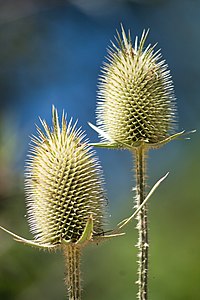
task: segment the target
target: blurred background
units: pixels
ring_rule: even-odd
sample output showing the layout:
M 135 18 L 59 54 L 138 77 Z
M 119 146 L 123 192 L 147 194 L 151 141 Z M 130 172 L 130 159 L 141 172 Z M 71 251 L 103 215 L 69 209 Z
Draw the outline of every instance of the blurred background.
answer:
M 23 186 L 24 166 L 31 135 L 35 133 L 35 123 L 39 124 L 38 115 L 51 123 L 51 105 L 55 105 L 61 114 L 63 108 L 69 116 L 77 119 L 91 141 L 98 141 L 96 133 L 87 125 L 88 121 L 95 123 L 96 94 L 98 78 L 107 48 L 122 23 L 127 31 L 130 27 L 133 39 L 137 35 L 141 35 L 143 29 L 151 28 L 147 43 L 158 43 L 157 49 L 161 48 L 172 74 L 177 99 L 179 119 L 179 130 L 198 130 L 189 140 L 175 141 L 158 150 L 153 150 L 149 153 L 148 170 L 148 183 L 150 187 L 169 170 L 170 175 L 160 187 L 149 202 L 150 254 L 149 299 L 160 300 L 177 300 L 200 299 L 199 283 L 200 279 L 200 153 L 200 57 L 199 53 L 200 45 L 200 1 L 196 0 L 123 0 L 17 0 L 0 0 L 0 187 L 0 224 L 22 236 L 31 238 L 25 216 L 26 212 Z M 6 233 L 0 231 L 0 300 L 67 299 L 63 279 L 64 267 L 61 253 L 46 253 L 18 244 Z M 136 299 L 136 250 L 134 246 L 137 241 L 136 225 L 133 221 L 127 228 L 126 236 L 95 246 L 88 247 L 84 252 L 82 259 L 83 287 L 83 299 L 107 300 L 124 299 Z M 134 194 L 131 187 L 135 186 L 132 157 L 127 151 L 96 150 L 103 166 L 109 202 L 109 228 L 113 228 L 121 219 L 131 214 Z

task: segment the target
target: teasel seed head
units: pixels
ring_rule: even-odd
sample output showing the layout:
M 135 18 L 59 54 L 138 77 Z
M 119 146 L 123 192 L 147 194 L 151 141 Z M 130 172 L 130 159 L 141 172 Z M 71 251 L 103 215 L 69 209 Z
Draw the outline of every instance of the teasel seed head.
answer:
M 103 189 L 103 180 L 101 168 L 94 152 L 88 144 L 83 133 L 80 129 L 76 129 L 71 120 L 67 123 L 64 113 L 62 117 L 62 126 L 59 125 L 58 114 L 53 106 L 52 117 L 53 128 L 50 128 L 45 121 L 41 121 L 43 129 L 37 128 L 38 136 L 32 138 L 32 146 L 27 163 L 25 178 L 25 188 L 27 200 L 27 211 L 30 228 L 35 237 L 35 243 L 42 245 L 59 245 L 63 243 L 76 243 L 81 238 L 88 223 L 88 220 L 92 218 L 93 226 L 92 230 L 94 235 L 98 235 L 102 234 L 104 222 L 105 200 L 105 193 Z
M 122 35 L 118 34 L 117 42 L 118 46 L 112 43 L 112 48 L 109 49 L 108 62 L 104 64 L 100 78 L 98 94 L 97 113 L 97 125 L 100 131 L 104 132 L 104 136 L 108 137 L 111 142 L 128 147 L 137 147 L 142 143 L 148 147 L 155 146 L 160 143 L 174 133 L 176 126 L 176 106 L 171 76 L 166 64 L 162 59 L 159 51 L 154 51 L 155 46 L 148 45 L 145 49 L 144 45 L 149 31 L 144 31 L 139 42 L 137 36 L 133 47 L 131 40 L 130 31 L 127 37 L 122 26 Z M 102 141 L 106 141 L 104 137 Z

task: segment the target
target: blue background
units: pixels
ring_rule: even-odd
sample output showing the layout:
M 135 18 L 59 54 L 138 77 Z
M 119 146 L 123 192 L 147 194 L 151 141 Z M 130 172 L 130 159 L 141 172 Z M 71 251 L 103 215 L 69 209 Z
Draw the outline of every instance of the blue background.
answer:
M 150 151 L 148 163 L 148 179 L 149 187 L 170 170 L 170 174 L 150 202 L 150 299 L 199 299 L 200 295 L 199 288 L 200 272 L 198 267 L 200 256 L 199 230 L 200 226 L 199 215 L 200 204 L 199 189 L 200 162 L 199 157 L 200 135 L 200 106 L 199 102 L 200 88 L 200 32 L 200 2 L 196 0 L 154 1 L 94 1 L 90 0 L 62 1 L 12 1 L 0 2 L 0 172 L 0 224 L 22 235 L 30 236 L 25 217 L 25 207 L 23 191 L 23 170 L 31 135 L 35 132 L 35 123 L 39 124 L 38 115 L 51 123 L 51 105 L 55 105 L 60 113 L 64 109 L 69 118 L 77 119 L 91 141 L 98 141 L 97 134 L 88 126 L 87 121 L 95 123 L 96 94 L 100 69 L 107 53 L 106 49 L 114 38 L 121 22 L 126 30 L 131 29 L 132 39 L 146 29 L 151 28 L 147 43 L 158 44 L 157 49 L 161 48 L 161 53 L 169 66 L 173 79 L 177 101 L 179 120 L 179 130 L 187 130 L 198 129 L 189 141 L 175 141 L 158 150 Z M 41 253 L 17 244 L 1 231 L 0 239 L 0 299 L 65 299 L 62 279 L 63 269 L 61 255 Z M 134 282 L 136 278 L 136 238 L 135 223 L 128 227 L 126 237 L 87 249 L 83 259 L 84 287 L 83 299 L 128 299 L 135 297 L 136 289 Z M 131 213 L 134 181 L 132 157 L 128 151 L 96 150 L 103 166 L 109 202 L 110 226 L 114 226 L 119 220 Z

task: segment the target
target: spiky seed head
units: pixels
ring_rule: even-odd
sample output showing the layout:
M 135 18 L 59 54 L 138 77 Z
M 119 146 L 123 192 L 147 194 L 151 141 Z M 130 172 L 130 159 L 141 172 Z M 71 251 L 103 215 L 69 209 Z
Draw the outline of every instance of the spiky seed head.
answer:
M 94 235 L 102 233 L 104 220 L 105 196 L 102 185 L 102 172 L 98 161 L 93 150 L 88 145 L 84 138 L 83 131 L 75 129 L 76 124 L 72 126 L 71 120 L 67 125 L 64 113 L 62 119 L 62 125 L 60 128 L 57 112 L 53 106 L 53 127 L 49 128 L 45 121 L 41 121 L 44 130 L 37 128 L 39 136 L 31 138 L 33 143 L 27 163 L 25 183 L 25 187 L 27 199 L 27 207 L 28 219 L 30 226 L 32 232 L 35 236 L 36 241 L 41 244 L 59 244 L 63 242 L 77 242 L 81 236 L 87 223 L 88 219 L 92 214 Z
M 104 64 L 100 78 L 98 94 L 97 113 L 97 124 L 113 141 L 126 144 L 130 146 L 140 145 L 140 143 L 155 144 L 163 140 L 173 133 L 176 126 L 176 106 L 171 77 L 164 60 L 161 60 L 160 51 L 154 52 L 155 45 L 144 48 L 144 44 L 148 34 L 149 33 L 144 31 L 139 42 L 136 36 L 134 48 L 131 41 L 130 32 L 127 38 L 122 26 L 122 37 L 119 33 L 117 40 L 118 46 L 112 43 L 112 48 L 109 49 L 108 62 Z

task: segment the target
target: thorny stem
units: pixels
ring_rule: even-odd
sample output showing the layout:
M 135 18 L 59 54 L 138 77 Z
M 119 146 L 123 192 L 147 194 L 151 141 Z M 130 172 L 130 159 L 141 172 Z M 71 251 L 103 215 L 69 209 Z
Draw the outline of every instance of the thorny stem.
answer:
M 137 224 L 138 234 L 138 241 L 137 245 L 138 249 L 138 278 L 137 282 L 138 288 L 138 300 L 148 300 L 148 246 L 149 248 L 148 241 L 148 231 L 147 208 L 146 203 L 139 212 L 136 218 L 138 222 Z M 145 154 L 146 151 L 143 146 L 141 146 L 135 149 L 136 169 L 136 209 L 142 204 L 145 199 L 146 173 L 146 158 Z
M 65 281 L 66 284 L 68 289 L 68 299 L 71 300 L 81 300 L 81 288 L 80 267 L 80 254 L 81 250 L 80 246 L 79 246 L 71 244 L 63 246 L 63 250 L 64 254 L 66 267 L 67 271 Z

